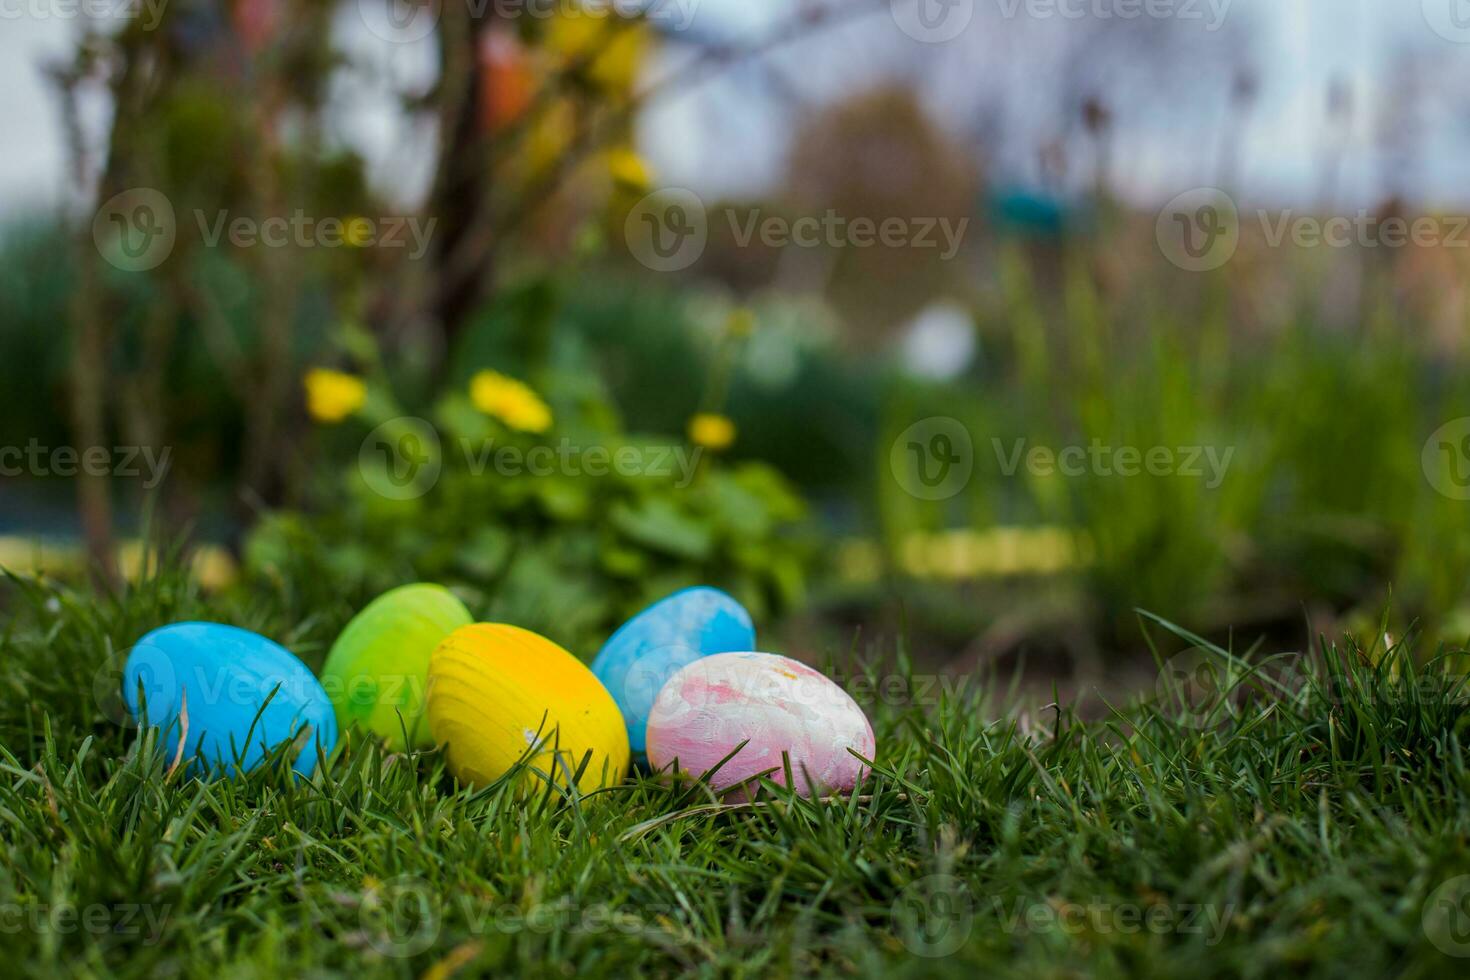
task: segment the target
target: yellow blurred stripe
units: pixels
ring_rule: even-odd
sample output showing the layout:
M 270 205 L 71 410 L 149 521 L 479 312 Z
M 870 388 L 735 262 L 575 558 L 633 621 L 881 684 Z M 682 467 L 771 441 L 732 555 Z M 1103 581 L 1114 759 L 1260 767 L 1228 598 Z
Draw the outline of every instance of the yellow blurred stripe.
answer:
M 43 573 L 57 576 L 78 574 L 86 570 L 88 560 L 83 545 L 72 542 L 59 543 L 17 536 L 0 536 L 0 567 L 19 574 L 32 575 Z M 236 562 L 226 549 L 212 545 L 202 545 L 190 551 L 190 566 L 203 588 L 213 591 L 225 588 L 234 582 L 238 572 Z M 145 554 L 149 556 L 150 567 L 156 556 L 141 540 L 129 539 L 118 544 L 118 568 L 128 580 L 137 580 L 143 569 Z
M 1090 560 L 1090 544 L 1082 534 L 1061 526 L 1039 526 L 1031 527 L 994 527 L 983 530 L 967 529 L 909 533 L 900 542 L 894 555 L 899 572 L 921 579 L 956 580 L 1027 575 L 1055 574 L 1084 567 Z M 854 538 L 838 543 L 837 566 L 840 576 L 848 582 L 861 583 L 877 581 L 884 567 L 884 553 L 878 542 L 864 538 Z

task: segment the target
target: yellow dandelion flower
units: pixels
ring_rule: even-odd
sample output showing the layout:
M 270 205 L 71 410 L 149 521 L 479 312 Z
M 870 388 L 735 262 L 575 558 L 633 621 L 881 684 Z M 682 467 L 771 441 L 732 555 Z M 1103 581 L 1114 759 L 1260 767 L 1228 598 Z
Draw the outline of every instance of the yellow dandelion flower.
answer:
M 689 438 L 695 445 L 718 452 L 728 448 L 734 442 L 736 435 L 736 428 L 732 420 L 723 415 L 711 413 L 698 413 L 690 419 L 688 429 Z
M 618 184 L 640 192 L 646 191 L 652 184 L 651 169 L 643 158 L 634 150 L 627 148 L 619 148 L 608 152 L 607 159 L 609 173 Z
M 309 414 L 318 421 L 326 423 L 338 423 L 358 411 L 366 401 L 366 386 L 362 379 L 350 374 L 327 369 L 317 368 L 308 371 L 303 380 Z
M 470 385 L 470 399 L 477 409 L 500 420 L 510 427 L 525 432 L 542 433 L 549 429 L 553 420 L 550 408 L 531 388 L 519 381 L 486 369 L 473 376 Z
M 349 247 L 360 248 L 366 247 L 372 243 L 374 236 L 374 226 L 371 220 L 363 216 L 350 216 L 344 223 L 343 239 Z
M 583 13 L 554 16 L 547 23 L 545 46 L 569 64 L 588 59 L 587 74 L 593 82 L 612 92 L 627 92 L 631 89 L 655 36 L 646 24 L 614 23 L 611 18 L 589 16 Z
M 743 338 L 749 336 L 755 329 L 757 322 L 755 314 L 749 309 L 744 307 L 740 307 L 731 311 L 726 320 L 726 330 L 732 337 Z
M 548 48 L 568 61 L 577 59 L 590 52 L 597 45 L 603 42 L 603 22 L 599 19 L 587 16 L 564 15 L 551 18 L 547 23 L 545 42 Z

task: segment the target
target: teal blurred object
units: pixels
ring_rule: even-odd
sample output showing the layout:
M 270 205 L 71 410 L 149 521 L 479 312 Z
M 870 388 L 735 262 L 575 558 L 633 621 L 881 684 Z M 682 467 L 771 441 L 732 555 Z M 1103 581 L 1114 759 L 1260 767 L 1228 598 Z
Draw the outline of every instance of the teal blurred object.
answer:
M 1020 188 L 1010 188 L 990 192 L 986 205 L 991 219 L 999 229 L 1015 234 L 1034 237 L 1059 237 L 1069 231 L 1078 219 L 1075 209 L 1056 197 L 1047 193 Z

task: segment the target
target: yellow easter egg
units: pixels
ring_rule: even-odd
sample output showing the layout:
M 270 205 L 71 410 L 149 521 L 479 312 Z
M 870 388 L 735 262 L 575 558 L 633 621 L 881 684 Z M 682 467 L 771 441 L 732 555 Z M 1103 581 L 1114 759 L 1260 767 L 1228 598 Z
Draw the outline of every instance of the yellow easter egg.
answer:
M 427 713 L 432 738 L 445 746 L 448 768 L 461 782 L 482 787 L 504 775 L 537 744 L 541 746 L 528 760 L 529 767 L 566 785 L 587 759 L 577 786 L 584 793 L 621 781 L 629 766 L 630 751 L 625 722 L 611 695 L 586 665 L 562 647 L 535 633 L 511 625 L 482 623 L 460 627 L 443 640 L 430 656 Z M 543 777 L 527 774 L 534 785 L 544 785 Z

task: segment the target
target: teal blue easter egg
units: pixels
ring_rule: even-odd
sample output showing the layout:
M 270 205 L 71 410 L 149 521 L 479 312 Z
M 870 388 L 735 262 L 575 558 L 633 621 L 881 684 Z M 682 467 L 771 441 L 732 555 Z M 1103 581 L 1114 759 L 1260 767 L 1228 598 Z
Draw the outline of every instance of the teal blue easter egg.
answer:
M 750 613 L 736 600 L 724 592 L 711 587 L 699 586 L 679 591 L 651 605 L 621 626 L 602 647 L 592 664 L 592 671 L 612 694 L 626 721 L 630 745 L 637 761 L 644 762 L 648 716 L 660 688 L 681 668 L 706 655 L 755 650 L 755 631 Z
M 236 627 L 205 622 L 187 622 L 165 626 L 146 634 L 132 649 L 123 667 L 124 700 L 139 725 L 157 726 L 163 731 L 169 759 L 177 757 L 181 746 L 193 772 L 216 774 L 238 768 L 249 771 L 283 743 L 297 743 L 290 751 L 295 771 L 308 777 L 317 767 L 318 753 L 329 755 L 338 739 L 333 704 L 309 668 L 286 649 L 261 635 Z

